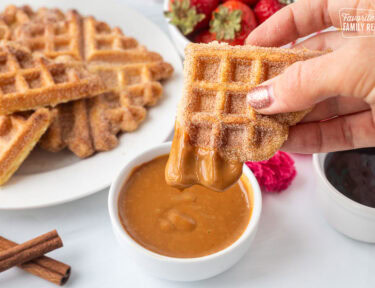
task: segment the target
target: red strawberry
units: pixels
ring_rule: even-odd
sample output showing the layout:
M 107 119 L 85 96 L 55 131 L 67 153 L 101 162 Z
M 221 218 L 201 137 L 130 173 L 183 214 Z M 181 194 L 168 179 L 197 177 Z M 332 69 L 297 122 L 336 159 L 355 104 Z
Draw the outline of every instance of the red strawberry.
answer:
M 170 23 L 178 27 L 184 35 L 190 34 L 190 33 L 199 29 L 208 27 L 209 22 L 213 11 L 219 4 L 219 0 L 170 0 L 169 5 L 169 11 L 165 11 L 165 16 L 170 19 Z
M 207 30 L 204 30 L 199 33 L 193 38 L 193 42 L 198 43 L 209 43 L 216 40 L 216 35 Z
M 258 0 L 235 0 L 241 2 L 242 2 L 246 4 L 251 6 L 256 4 Z M 227 2 L 232 0 L 224 0 L 221 2 Z
M 257 25 L 257 21 L 253 12 L 250 7 L 243 3 L 238 1 L 228 1 L 219 6 L 213 13 L 212 19 L 210 22 L 210 32 L 214 34 L 217 40 L 222 42 L 226 42 L 232 45 L 242 45 L 248 35 Z
M 279 10 L 285 6 L 285 5 L 280 2 L 277 0 L 259 0 L 259 2 L 255 5 L 254 10 L 254 12 L 260 24 L 261 23 L 262 23 Z

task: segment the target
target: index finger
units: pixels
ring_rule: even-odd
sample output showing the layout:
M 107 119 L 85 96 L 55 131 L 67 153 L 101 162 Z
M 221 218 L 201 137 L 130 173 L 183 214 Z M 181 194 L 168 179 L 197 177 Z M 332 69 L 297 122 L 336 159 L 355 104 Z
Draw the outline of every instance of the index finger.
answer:
M 337 1 L 323 0 L 300 0 L 283 8 L 258 27 L 252 32 L 251 32 L 246 41 L 246 44 L 270 47 L 278 47 L 289 43 L 299 38 L 329 27 L 332 25 L 339 26 L 340 21 L 339 16 L 339 12 L 340 6 L 345 7 L 349 7 L 354 6 L 354 4 L 350 5 L 352 0 Z

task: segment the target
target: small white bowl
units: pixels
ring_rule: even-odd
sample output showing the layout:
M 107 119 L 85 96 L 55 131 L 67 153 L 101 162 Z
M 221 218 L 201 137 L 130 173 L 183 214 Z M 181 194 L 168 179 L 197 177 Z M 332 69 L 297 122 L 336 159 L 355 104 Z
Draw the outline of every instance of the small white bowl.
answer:
M 124 229 L 121 224 L 118 211 L 118 198 L 122 188 L 127 179 L 134 168 L 159 156 L 170 153 L 171 141 L 157 146 L 140 154 L 125 166 L 116 178 L 110 188 L 108 203 L 110 217 L 114 233 L 120 245 L 120 249 L 123 254 L 119 256 L 126 262 L 131 258 L 148 272 L 153 275 L 164 279 L 178 281 L 194 281 L 209 278 L 225 271 L 235 264 L 247 251 L 256 233 L 260 216 L 262 204 L 261 191 L 255 177 L 246 165 L 243 166 L 243 172 L 252 187 L 252 214 L 248 226 L 238 240 L 225 249 L 213 254 L 207 256 L 195 258 L 176 258 L 163 256 L 146 249 L 131 238 Z
M 187 44 L 191 43 L 191 41 L 181 33 L 181 31 L 175 26 L 171 24 L 170 25 L 169 19 L 165 17 L 171 37 L 177 49 L 181 56 L 182 57 L 184 57 L 184 51 Z M 169 0 L 164 0 L 164 8 L 163 6 L 164 11 L 168 11 L 169 9 L 168 4 L 169 6 Z
M 327 153 L 313 154 L 313 163 L 317 181 L 317 190 L 319 203 L 328 222 L 332 226 L 338 231 L 353 239 L 370 243 L 375 243 L 375 209 L 356 202 L 345 196 L 336 189 L 327 179 L 324 170 L 324 163 Z

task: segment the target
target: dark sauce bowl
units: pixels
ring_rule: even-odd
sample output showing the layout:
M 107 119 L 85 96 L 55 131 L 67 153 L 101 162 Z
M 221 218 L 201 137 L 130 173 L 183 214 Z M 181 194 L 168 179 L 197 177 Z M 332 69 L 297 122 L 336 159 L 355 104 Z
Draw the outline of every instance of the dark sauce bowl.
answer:
M 327 178 L 325 171 L 325 161 L 329 153 L 313 154 L 313 163 L 316 180 L 316 187 L 319 203 L 325 217 L 330 225 L 338 231 L 347 236 L 356 240 L 371 243 L 375 243 L 375 208 L 370 207 L 359 203 L 351 199 L 335 188 Z

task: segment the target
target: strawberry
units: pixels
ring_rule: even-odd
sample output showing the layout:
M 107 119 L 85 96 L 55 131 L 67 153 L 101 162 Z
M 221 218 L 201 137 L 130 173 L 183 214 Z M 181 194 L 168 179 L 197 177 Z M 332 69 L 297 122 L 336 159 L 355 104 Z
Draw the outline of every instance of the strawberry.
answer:
M 169 11 L 165 11 L 165 16 L 170 19 L 170 23 L 178 27 L 183 34 L 187 35 L 202 28 L 207 28 L 213 11 L 218 5 L 220 0 L 170 0 L 169 5 Z
M 205 30 L 201 31 L 201 32 L 194 36 L 193 41 L 193 42 L 198 43 L 208 43 L 216 40 L 216 35 L 207 30 Z
M 259 2 L 255 5 L 254 10 L 254 12 L 259 23 L 262 23 L 279 10 L 285 6 L 285 5 L 280 2 L 277 0 L 259 0 Z
M 242 45 L 248 35 L 257 25 L 257 21 L 253 12 L 250 7 L 243 3 L 238 1 L 227 1 L 221 5 L 213 12 L 212 19 L 210 22 L 210 32 L 214 34 L 217 41 L 226 42 L 232 45 Z
M 235 0 L 241 2 L 242 2 L 250 6 L 252 6 L 256 4 L 258 0 Z M 221 2 L 227 2 L 232 0 L 224 0 Z

